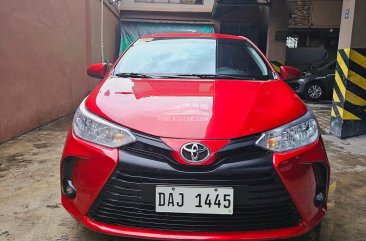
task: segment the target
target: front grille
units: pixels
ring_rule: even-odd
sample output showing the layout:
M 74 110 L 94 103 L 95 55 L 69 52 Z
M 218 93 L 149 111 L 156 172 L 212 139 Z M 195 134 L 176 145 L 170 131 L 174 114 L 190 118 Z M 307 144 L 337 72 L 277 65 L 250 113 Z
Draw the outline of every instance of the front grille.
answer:
M 160 138 L 153 136 L 144 134 L 137 132 L 133 132 L 133 134 L 136 138 L 136 141 L 127 145 L 122 147 L 122 150 L 126 151 L 135 155 L 139 157 L 146 158 L 158 161 L 165 162 L 175 163 L 174 159 L 172 156 L 172 149 L 163 142 L 162 142 Z
M 301 219 L 287 191 L 273 168 L 272 159 L 272 154 L 264 151 L 261 152 L 252 147 L 250 155 L 251 159 L 245 158 L 245 153 L 240 153 L 239 149 L 244 145 L 249 145 L 247 140 L 238 139 L 222 149 L 217 156 L 221 161 L 207 169 L 193 168 L 189 170 L 185 166 L 182 170 L 173 165 L 168 149 L 165 154 L 161 153 L 133 151 L 126 149 L 120 150 L 120 162 L 98 197 L 90 209 L 88 214 L 91 219 L 100 222 L 125 226 L 162 230 L 192 231 L 203 232 L 218 232 L 247 231 L 293 227 L 298 225 Z M 220 187 L 234 187 L 234 215 L 229 215 L 155 213 L 155 185 L 209 186 Z
M 168 163 L 177 169 L 184 170 L 188 168 L 177 163 L 172 155 L 172 149 L 157 137 L 136 132 L 132 132 L 136 138 L 136 141 L 121 148 L 122 150 L 142 158 L 145 158 Z M 260 135 L 253 135 L 248 137 L 233 139 L 231 142 L 216 153 L 215 163 L 209 167 L 205 166 L 197 166 L 193 168 L 202 170 L 206 169 L 210 169 L 223 163 L 233 162 L 247 160 L 251 160 L 254 158 L 269 154 L 270 152 L 258 147 L 253 144 L 260 138 Z M 188 170 L 192 170 L 193 166 L 189 166 Z

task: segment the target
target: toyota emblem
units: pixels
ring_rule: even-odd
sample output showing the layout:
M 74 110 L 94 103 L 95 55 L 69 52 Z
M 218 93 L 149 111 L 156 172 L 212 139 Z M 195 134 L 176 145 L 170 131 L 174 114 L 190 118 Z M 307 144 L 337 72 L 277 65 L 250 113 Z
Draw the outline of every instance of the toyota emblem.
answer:
M 191 142 L 193 143 L 188 143 L 182 146 L 181 150 L 180 151 L 181 157 L 185 160 L 192 163 L 198 163 L 206 161 L 209 157 L 210 156 L 210 152 L 208 148 L 204 145 L 200 143 L 196 142 Z

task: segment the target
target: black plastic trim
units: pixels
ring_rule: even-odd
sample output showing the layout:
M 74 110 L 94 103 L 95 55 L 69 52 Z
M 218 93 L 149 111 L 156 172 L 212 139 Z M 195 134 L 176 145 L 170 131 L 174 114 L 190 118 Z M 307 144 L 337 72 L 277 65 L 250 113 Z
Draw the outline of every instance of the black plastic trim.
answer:
M 314 200 L 315 205 L 319 207 L 323 205 L 327 202 L 328 192 L 327 194 L 328 189 L 329 177 L 329 172 L 328 167 L 324 164 L 320 162 L 315 162 L 312 164 L 315 178 L 316 184 L 316 195 L 320 193 L 323 193 L 324 197 L 325 197 L 323 201 L 319 203 L 316 199 L 315 197 Z
M 67 185 L 71 184 L 71 187 L 75 190 L 72 184 L 72 174 L 74 165 L 76 161 L 76 158 L 74 157 L 67 157 L 62 161 L 61 168 L 61 172 L 62 188 L 62 192 L 67 196 L 71 198 L 75 198 L 75 195 L 70 196 L 66 194 L 66 193 L 65 189 Z
M 230 161 L 224 158 L 212 165 L 200 168 L 175 164 L 168 158 L 156 159 L 154 155 L 146 155 L 138 150 L 133 153 L 130 148 L 121 148 L 119 152 L 119 164 L 88 212 L 88 216 L 95 221 L 125 226 L 162 230 L 217 232 L 247 231 L 256 230 L 284 228 L 297 226 L 300 222 L 301 218 L 286 189 L 273 167 L 273 153 L 256 149 L 252 154 L 246 155 L 249 148 L 255 148 L 252 143 L 257 137 L 253 137 L 234 140 L 220 151 L 221 155 L 236 154 L 235 159 Z M 155 213 L 155 189 L 157 185 L 167 185 L 229 187 L 234 187 L 234 215 L 211 215 L 205 214 Z M 148 145 L 145 140 L 137 145 Z

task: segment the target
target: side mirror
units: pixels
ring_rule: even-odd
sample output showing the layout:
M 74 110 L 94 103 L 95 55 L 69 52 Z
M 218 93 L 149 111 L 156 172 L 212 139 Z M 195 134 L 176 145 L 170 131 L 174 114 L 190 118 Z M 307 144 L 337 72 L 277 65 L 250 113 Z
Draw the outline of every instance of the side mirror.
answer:
M 298 69 L 294 67 L 288 66 L 281 66 L 280 69 L 281 70 L 280 75 L 284 81 L 289 80 L 301 78 L 302 74 L 302 72 Z
M 105 63 L 98 63 L 96 64 L 90 65 L 87 69 L 87 73 L 89 76 L 97 78 L 102 79 L 104 78 L 107 71 L 107 64 Z

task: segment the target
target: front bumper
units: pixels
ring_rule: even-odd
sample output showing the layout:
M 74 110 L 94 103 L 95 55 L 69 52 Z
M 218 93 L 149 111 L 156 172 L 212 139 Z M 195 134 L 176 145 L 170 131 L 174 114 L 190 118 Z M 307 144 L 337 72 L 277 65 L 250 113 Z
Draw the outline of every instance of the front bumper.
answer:
M 286 82 L 298 95 L 302 96 L 304 95 L 307 82 L 302 78 L 298 79 L 297 79 L 286 81 Z
M 299 218 L 295 225 L 285 224 L 281 226 L 256 229 L 246 225 L 246 231 L 240 231 L 233 225 L 234 229 L 221 231 L 215 226 L 210 230 L 185 230 L 186 220 L 182 220 L 182 227 L 177 226 L 169 229 L 163 229 L 154 225 L 144 225 L 133 220 L 129 223 L 114 223 L 107 219 L 101 222 L 99 210 L 104 211 L 100 203 L 111 178 L 117 171 L 126 170 L 148 171 L 149 173 L 162 172 L 162 178 L 166 174 L 180 174 L 188 175 L 187 170 L 181 166 L 139 157 L 137 159 L 125 150 L 109 149 L 83 141 L 76 137 L 70 132 L 67 139 L 62 160 L 70 158 L 75 158 L 72 177 L 77 194 L 75 198 L 71 199 L 62 194 L 62 203 L 66 210 L 79 221 L 89 228 L 103 233 L 121 236 L 165 240 L 265 240 L 287 238 L 298 236 L 310 231 L 322 218 L 326 212 L 326 204 L 319 207 L 314 204 L 314 197 L 316 193 L 316 183 L 313 170 L 312 163 L 321 163 L 329 168 L 321 138 L 318 142 L 299 150 L 281 154 L 265 154 L 260 157 L 252 157 L 244 162 L 223 163 L 198 173 L 209 176 L 218 172 L 225 176 L 229 172 L 233 174 L 256 169 L 272 169 L 284 187 L 290 201 L 296 209 L 289 211 L 288 215 L 298 216 Z M 148 185 L 144 187 L 144 195 L 154 195 L 152 187 Z M 252 195 L 249 190 L 243 190 L 244 196 Z M 201 181 L 196 178 L 198 183 L 205 184 L 204 177 Z M 153 198 L 144 197 L 147 203 Z M 181 183 L 186 185 L 189 180 L 185 180 Z M 267 199 L 263 202 L 270 205 Z M 246 200 L 245 202 L 250 204 L 250 200 Z M 245 196 L 239 199 L 245 200 Z M 116 210 L 117 214 L 122 210 Z M 171 179 L 169 183 L 175 181 Z M 212 186 L 216 184 L 208 183 Z M 262 192 L 260 196 L 265 196 Z M 139 217 L 137 212 L 135 217 Z

